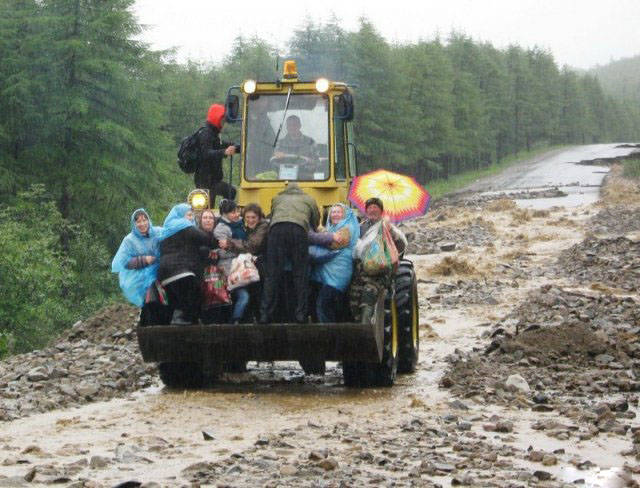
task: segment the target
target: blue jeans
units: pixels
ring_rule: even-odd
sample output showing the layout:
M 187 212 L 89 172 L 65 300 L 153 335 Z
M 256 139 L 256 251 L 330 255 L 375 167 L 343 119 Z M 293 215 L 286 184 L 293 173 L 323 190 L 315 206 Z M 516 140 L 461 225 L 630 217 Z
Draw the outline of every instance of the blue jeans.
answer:
M 249 294 L 248 290 L 244 287 L 233 290 L 231 293 L 233 304 L 233 310 L 231 318 L 232 322 L 241 320 L 243 317 L 247 306 L 249 302 Z
M 345 294 L 337 289 L 323 283 L 319 291 L 316 303 L 316 313 L 320 323 L 329 323 L 336 322 L 337 314 L 339 307 L 344 307 L 344 300 Z

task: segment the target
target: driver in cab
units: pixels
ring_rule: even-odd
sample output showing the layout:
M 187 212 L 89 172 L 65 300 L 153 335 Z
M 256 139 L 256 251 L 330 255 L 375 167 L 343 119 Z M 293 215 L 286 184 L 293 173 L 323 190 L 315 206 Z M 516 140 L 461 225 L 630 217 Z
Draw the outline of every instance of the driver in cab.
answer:
M 286 126 L 287 132 L 286 136 L 279 140 L 274 153 L 271 159 L 274 162 L 279 159 L 296 157 L 300 159 L 299 163 L 313 163 L 317 159 L 315 139 L 305 135 L 301 131 L 301 123 L 300 118 L 296 115 L 290 115 L 286 120 Z

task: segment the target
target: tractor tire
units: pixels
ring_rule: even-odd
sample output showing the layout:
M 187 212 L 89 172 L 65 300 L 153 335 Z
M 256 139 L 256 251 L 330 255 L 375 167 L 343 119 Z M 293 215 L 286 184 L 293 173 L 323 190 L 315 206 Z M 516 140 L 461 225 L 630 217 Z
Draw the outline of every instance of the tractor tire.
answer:
M 247 372 L 247 361 L 232 361 L 224 364 L 223 372 L 236 373 L 243 373 Z
M 394 385 L 397 372 L 398 360 L 398 314 L 395 299 L 387 297 L 384 307 L 383 357 L 380 363 L 351 362 L 347 361 L 343 362 L 343 377 L 345 386 L 350 387 L 389 387 Z
M 344 361 L 342 366 L 343 370 L 343 375 L 344 385 L 349 388 L 358 388 L 366 385 L 362 385 L 363 376 L 362 372 L 364 368 L 364 363 L 360 362 L 354 362 Z
M 165 386 L 171 389 L 192 389 L 201 388 L 204 383 L 204 376 L 202 368 L 199 364 L 187 362 L 167 362 L 158 364 L 160 377 Z
M 308 358 L 303 360 L 299 360 L 299 363 L 306 375 L 324 375 L 326 371 L 326 363 L 324 359 L 320 358 Z
M 403 374 L 415 372 L 419 358 L 419 312 L 417 282 L 412 263 L 406 260 L 401 260 L 395 278 L 395 296 L 398 315 L 398 373 Z

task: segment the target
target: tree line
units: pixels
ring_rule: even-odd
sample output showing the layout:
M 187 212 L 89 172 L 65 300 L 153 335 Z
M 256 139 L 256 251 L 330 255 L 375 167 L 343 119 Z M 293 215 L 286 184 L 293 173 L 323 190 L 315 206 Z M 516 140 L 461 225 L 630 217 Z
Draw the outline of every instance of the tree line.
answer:
M 361 168 L 391 167 L 416 176 L 423 182 L 488 165 L 511 154 L 542 144 L 586 143 L 635 139 L 640 133 L 640 110 L 637 104 L 622 103 L 604 93 L 596 77 L 558 66 L 549 52 L 513 46 L 503 50 L 456 33 L 448 38 L 402 44 L 388 43 L 366 18 L 356 31 L 345 31 L 335 19 L 325 23 L 306 22 L 291 35 L 285 56 L 263 39 L 238 37 L 224 61 L 214 65 L 176 62 L 171 52 L 156 52 L 136 39 L 141 29 L 131 12 L 133 0 L 0 0 L 0 223 L 4 231 L 0 247 L 0 354 L 42 346 L 50 335 L 118 295 L 116 280 L 109 272 L 109 260 L 128 227 L 131 210 L 144 205 L 158 225 L 171 204 L 183 200 L 193 181 L 178 170 L 174 156 L 180 140 L 203 123 L 208 104 L 223 101 L 228 87 L 248 78 L 275 80 L 279 75 L 275 65 L 287 56 L 296 59 L 303 80 L 323 76 L 353 84 L 356 101 L 355 127 Z M 227 126 L 229 139 L 237 135 L 238 127 Z

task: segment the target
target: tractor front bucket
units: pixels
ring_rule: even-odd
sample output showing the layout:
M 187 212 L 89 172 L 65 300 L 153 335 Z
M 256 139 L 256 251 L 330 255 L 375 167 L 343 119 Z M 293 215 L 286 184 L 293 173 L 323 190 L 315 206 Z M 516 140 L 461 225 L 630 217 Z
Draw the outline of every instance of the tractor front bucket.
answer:
M 309 356 L 322 357 L 328 361 L 358 361 L 366 363 L 380 363 L 383 352 L 383 337 L 382 328 L 372 324 L 348 323 L 311 323 L 307 324 L 287 323 L 272 323 L 268 324 L 217 324 L 178 326 L 164 325 L 140 326 L 137 330 L 139 346 L 145 362 L 179 362 L 190 361 L 204 364 L 212 359 L 223 362 L 299 360 Z

